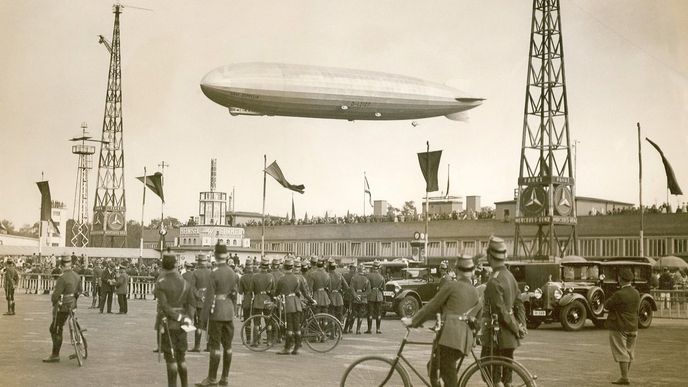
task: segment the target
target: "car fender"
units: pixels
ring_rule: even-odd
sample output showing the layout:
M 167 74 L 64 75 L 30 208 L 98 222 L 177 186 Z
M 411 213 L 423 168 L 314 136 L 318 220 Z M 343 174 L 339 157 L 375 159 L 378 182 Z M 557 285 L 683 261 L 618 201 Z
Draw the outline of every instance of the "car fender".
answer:
M 422 306 L 423 302 L 421 298 L 418 293 L 411 289 L 405 289 L 395 296 L 394 300 L 395 304 L 399 302 L 408 296 L 412 296 L 412 297 L 416 298 L 420 306 Z
M 640 298 L 640 303 L 647 299 L 650 303 L 653 311 L 657 311 L 658 310 L 656 302 L 654 298 L 649 294 L 642 294 Z
M 569 304 L 575 300 L 581 300 L 587 309 L 589 309 L 588 303 L 586 298 L 583 296 L 577 293 L 568 293 L 563 295 L 559 301 L 559 307 L 563 307 Z

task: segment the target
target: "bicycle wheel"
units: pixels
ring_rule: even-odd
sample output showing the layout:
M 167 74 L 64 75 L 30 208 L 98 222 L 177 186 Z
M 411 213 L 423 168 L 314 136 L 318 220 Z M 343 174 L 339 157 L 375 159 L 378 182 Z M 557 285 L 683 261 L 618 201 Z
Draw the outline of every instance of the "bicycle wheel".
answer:
M 80 336 L 76 327 L 74 318 L 70 316 L 68 323 L 69 330 L 70 334 L 70 340 L 74 348 L 74 358 L 76 358 L 80 368 L 83 364 L 82 354 L 80 350 L 80 345 L 78 342 Z
M 241 328 L 241 334 L 242 344 L 252 351 L 258 352 L 262 352 L 267 350 L 273 346 L 277 335 L 279 331 L 279 325 L 276 320 L 269 316 L 255 315 L 245 320 Z
M 484 358 L 480 360 L 480 364 L 476 363 L 471 364 L 460 376 L 459 381 L 459 387 L 489 386 L 490 387 L 495 386 L 502 378 L 505 373 L 511 373 L 511 386 L 528 387 L 536 387 L 535 379 L 526 368 L 517 363 L 505 358 Z
M 302 328 L 302 339 L 310 349 L 316 352 L 323 353 L 327 352 L 335 348 L 341 339 L 342 333 L 342 328 L 340 322 L 333 316 L 325 313 L 321 313 L 315 315 L 307 320 L 305 324 Z
M 340 383 L 340 387 L 357 387 L 386 386 L 402 386 L 407 387 L 411 386 L 408 375 L 402 366 L 398 364 L 392 369 L 393 360 L 380 356 L 366 356 L 357 360 L 346 369 L 343 375 Z
M 87 342 L 83 333 L 86 330 L 81 328 L 79 322 L 78 324 L 78 320 L 75 319 L 75 324 L 77 332 L 79 332 L 79 335 L 77 335 L 78 343 L 79 350 L 84 360 L 87 359 L 88 353 L 87 346 Z

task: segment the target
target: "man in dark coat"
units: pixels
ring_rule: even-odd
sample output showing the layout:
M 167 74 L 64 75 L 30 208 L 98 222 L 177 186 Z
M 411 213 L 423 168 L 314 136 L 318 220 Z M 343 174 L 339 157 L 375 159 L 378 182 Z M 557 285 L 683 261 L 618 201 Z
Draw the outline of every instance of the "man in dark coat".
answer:
M 19 279 L 18 273 L 15 268 L 12 260 L 7 260 L 7 266 L 5 270 L 5 275 L 4 288 L 7 302 L 8 306 L 8 311 L 4 315 L 15 315 L 15 303 L 14 296 L 15 288 L 17 287 Z
M 203 327 L 207 323 L 208 329 L 210 354 L 208 376 L 195 386 L 213 386 L 217 384 L 224 386 L 228 385 L 228 374 L 231 366 L 232 354 L 232 341 L 234 333 L 234 326 L 233 321 L 235 314 L 234 310 L 237 290 L 236 274 L 227 263 L 228 255 L 226 244 L 216 244 L 215 249 L 215 260 L 218 264 L 212 271 L 200 322 Z M 222 372 L 219 384 L 216 377 L 221 357 L 222 359 Z
M 206 326 L 200 324 L 200 318 L 207 295 L 207 290 L 210 285 L 211 272 L 208 266 L 208 257 L 204 254 L 199 254 L 197 257 L 197 261 L 196 266 L 190 277 L 190 283 L 196 299 L 196 321 L 195 321 L 197 328 L 194 337 L 194 347 L 189 352 L 200 352 L 200 347 L 202 336 L 202 330 L 207 330 Z M 206 351 L 208 350 L 206 345 Z
M 309 273 L 306 277 L 309 289 L 312 291 L 312 296 L 316 303 L 314 310 L 315 313 L 327 313 L 331 302 L 328 295 L 328 291 L 330 287 L 330 278 L 324 269 L 324 259 L 321 258 L 316 260 L 316 268 Z
M 330 279 L 330 291 L 329 295 L 331 303 L 330 306 L 330 313 L 338 319 L 342 324 L 343 320 L 344 302 L 343 294 L 349 290 L 349 286 L 342 274 L 338 273 L 336 270 L 337 266 L 335 261 L 333 258 L 329 258 L 328 263 L 328 267 Z
M 366 334 L 371 334 L 372 324 L 373 320 L 375 323 L 376 331 L 377 335 L 381 333 L 381 306 L 384 300 L 383 294 L 385 283 L 385 279 L 380 273 L 380 261 L 374 260 L 371 272 L 366 275 L 370 284 L 370 290 L 367 297 L 368 312 L 367 321 L 367 327 Z
M 344 327 L 344 333 L 351 333 L 351 328 L 353 324 L 354 317 L 353 315 L 352 298 L 351 288 L 344 292 L 343 297 L 344 302 L 345 314 L 343 323 Z M 350 285 L 353 277 L 356 272 L 356 266 L 353 264 L 349 264 L 349 271 L 342 274 L 344 280 Z
M 156 325 L 160 324 L 160 347 L 165 357 L 168 381 L 168 386 L 176 386 L 177 375 L 179 375 L 182 387 L 187 386 L 188 377 L 185 359 L 185 353 L 187 349 L 187 334 L 184 328 L 192 326 L 193 317 L 195 312 L 194 299 L 191 287 L 181 276 L 177 270 L 175 256 L 171 254 L 163 254 L 162 271 L 157 279 L 155 292 L 157 301 L 157 308 Z
M 60 362 L 59 354 L 63 339 L 63 328 L 71 310 L 75 309 L 78 297 L 81 292 L 81 277 L 72 270 L 72 258 L 66 255 L 61 258 L 62 269 L 62 273 L 56 282 L 54 290 L 51 299 L 53 311 L 53 318 L 49 329 L 51 334 L 52 344 L 52 351 L 50 356 L 42 361 L 47 363 Z
M 368 294 L 370 290 L 370 282 L 364 274 L 364 266 L 359 265 L 356 273 L 352 278 L 350 287 L 352 294 L 352 301 L 353 313 L 356 317 L 356 334 L 360 334 L 361 319 L 366 317 L 367 313 L 367 306 Z M 353 320 L 349 328 L 348 332 L 351 333 L 351 329 L 353 324 Z
M 118 314 L 127 314 L 128 310 L 127 298 L 129 279 L 129 277 L 125 270 L 124 266 L 120 266 L 118 274 L 116 280 L 116 285 L 115 291 L 117 295 L 118 300 L 119 310 Z
M 283 355 L 290 354 L 298 354 L 298 350 L 301 345 L 301 332 L 300 328 L 301 324 L 300 315 L 302 308 L 300 296 L 307 295 L 305 285 L 292 273 L 293 265 L 293 259 L 289 257 L 284 261 L 284 270 L 285 274 L 278 280 L 276 287 L 276 295 L 284 298 L 284 309 L 286 316 L 286 338 L 284 348 L 278 354 Z M 294 346 L 293 351 L 290 351 L 293 343 Z
M 442 327 L 433 349 L 433 356 L 429 364 L 430 376 L 432 386 L 440 386 L 437 376 L 438 370 L 445 386 L 456 386 L 458 382 L 456 368 L 458 360 L 470 352 L 474 343 L 473 331 L 468 323 L 469 319 L 478 315 L 482 307 L 479 301 L 478 292 L 472 284 L 474 265 L 472 257 L 468 256 L 463 256 L 458 258 L 456 267 L 458 275 L 457 281 L 449 281 L 440 287 L 437 294 L 411 318 L 405 317 L 401 320 L 405 326 L 420 327 L 424 321 L 431 319 L 438 313 L 442 314 Z
M 103 272 L 101 276 L 101 284 L 102 294 L 100 300 L 99 308 L 101 313 L 103 313 L 106 302 L 107 304 L 107 313 L 112 313 L 112 301 L 113 297 L 114 287 L 116 283 L 116 274 L 114 262 L 108 261 L 106 269 Z
M 487 253 L 488 263 L 492 267 L 493 272 L 485 287 L 483 314 L 484 320 L 486 324 L 483 328 L 483 332 L 481 357 L 490 356 L 501 356 L 513 359 L 514 350 L 520 345 L 520 339 L 524 338 L 526 333 L 525 322 L 525 308 L 519 297 L 520 291 L 514 277 L 505 266 L 505 261 L 507 257 L 507 248 L 503 239 L 496 237 L 491 237 L 488 244 Z M 506 369 L 503 376 L 497 366 L 493 375 L 493 381 L 501 381 L 506 385 L 511 384 L 511 371 Z M 496 316 L 495 327 L 492 323 L 493 315 Z
M 621 377 L 611 383 L 619 385 L 630 385 L 628 375 L 631 363 L 634 358 L 634 350 L 637 338 L 638 324 L 638 311 L 640 303 L 640 297 L 639 293 L 635 288 L 631 286 L 634 276 L 630 268 L 623 268 L 619 274 L 619 283 L 621 286 L 606 302 L 605 307 L 609 312 L 605 325 L 609 330 L 609 337 L 612 353 L 615 361 L 619 363 Z

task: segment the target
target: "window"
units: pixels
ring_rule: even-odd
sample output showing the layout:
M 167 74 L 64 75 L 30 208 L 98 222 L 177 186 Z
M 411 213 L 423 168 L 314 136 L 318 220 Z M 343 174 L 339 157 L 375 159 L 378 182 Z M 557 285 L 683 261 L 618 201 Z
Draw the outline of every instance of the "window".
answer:
M 354 256 L 362 256 L 361 245 L 361 243 L 359 242 L 354 242 L 356 243 L 351 243 L 351 255 Z
M 456 241 L 447 241 L 449 242 L 445 242 L 445 251 L 444 255 L 445 257 L 458 256 L 458 250 L 457 245 L 458 245 Z
M 390 257 L 393 255 L 392 252 L 392 243 L 390 242 L 382 242 L 381 244 L 381 248 L 380 255 L 383 257 Z

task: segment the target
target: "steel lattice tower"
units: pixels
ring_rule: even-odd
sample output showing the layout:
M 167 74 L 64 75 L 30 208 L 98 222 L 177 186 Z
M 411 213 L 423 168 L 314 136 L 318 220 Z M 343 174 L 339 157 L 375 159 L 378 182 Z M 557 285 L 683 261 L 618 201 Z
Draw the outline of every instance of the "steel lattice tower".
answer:
M 126 243 L 126 207 L 124 177 L 124 159 L 122 109 L 120 38 L 120 26 L 119 19 L 121 12 L 122 6 L 117 4 L 112 7 L 115 15 L 111 46 L 101 38 L 110 52 L 110 61 L 101 144 L 99 159 L 97 186 L 95 197 L 93 226 L 91 234 L 95 245 L 101 247 L 124 247 Z
M 545 259 L 577 253 L 575 186 L 572 164 L 565 79 L 563 42 L 561 30 L 560 0 L 533 0 L 533 8 L 523 127 L 515 225 L 514 257 Z M 523 235 L 526 228 L 537 229 L 534 235 Z
M 92 156 L 95 152 L 95 146 L 85 144 L 90 138 L 86 132 L 87 124 L 82 122 L 82 136 L 71 140 L 72 141 L 81 141 L 82 144 L 72 145 L 72 153 L 78 156 L 78 161 L 77 176 L 74 200 L 73 213 L 72 237 L 71 240 L 72 246 L 79 247 L 86 247 L 89 243 L 89 220 L 88 197 L 88 174 L 90 169 L 92 169 Z

